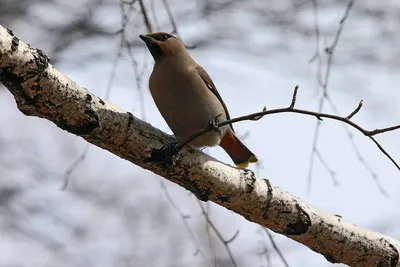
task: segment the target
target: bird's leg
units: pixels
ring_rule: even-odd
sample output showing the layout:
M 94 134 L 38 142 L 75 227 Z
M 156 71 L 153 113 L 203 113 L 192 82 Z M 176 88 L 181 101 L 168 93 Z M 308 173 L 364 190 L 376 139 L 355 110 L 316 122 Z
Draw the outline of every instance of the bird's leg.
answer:
M 218 131 L 219 128 L 217 123 L 216 120 L 211 120 L 210 119 L 209 124 L 208 128 L 209 126 L 209 131 L 214 132 Z
M 181 148 L 199 136 L 204 133 L 198 132 L 200 133 L 196 133 L 188 138 L 180 141 L 173 141 L 168 143 L 167 145 L 160 149 L 155 149 L 152 151 L 151 158 L 154 161 L 162 161 L 170 165 L 172 164 L 172 157 L 178 153 Z M 219 117 L 223 115 L 221 112 L 220 114 L 216 115 L 214 119 L 209 121 L 208 129 L 206 130 L 211 131 L 218 132 L 219 130 L 219 124 L 218 126 Z M 201 130 L 205 132 L 206 129 Z
M 222 116 L 223 114 L 221 113 L 217 115 L 216 115 L 214 119 L 209 121 L 209 131 L 213 131 L 215 132 L 219 131 L 218 118 Z
M 154 149 L 151 154 L 151 160 L 154 161 L 160 162 L 164 162 L 169 165 L 173 164 L 172 163 L 172 157 L 178 153 L 181 148 L 202 134 L 204 134 L 206 129 L 203 129 L 202 133 L 200 132 L 195 134 L 184 140 L 178 141 L 173 141 L 168 143 L 167 145 L 160 149 Z M 214 132 L 218 132 L 219 130 L 219 119 L 223 114 L 221 113 L 217 115 L 216 115 L 214 119 L 210 120 L 208 126 L 208 131 Z
M 214 119 L 209 121 L 208 126 L 208 127 L 203 128 L 201 131 L 197 132 L 190 136 L 185 139 L 184 139 L 177 143 L 174 149 L 178 151 L 184 147 L 186 145 L 198 137 L 210 131 L 219 131 L 218 118 L 224 114 L 221 113 L 217 115 L 216 115 Z
M 167 144 L 165 149 L 166 151 L 166 157 L 171 157 L 175 155 L 179 152 L 180 148 L 179 149 L 180 142 L 178 141 L 173 141 Z
M 148 160 L 152 162 L 163 162 L 167 165 L 172 165 L 172 157 L 178 153 L 179 151 L 179 142 L 177 141 L 172 141 L 163 147 L 159 149 L 153 149 L 151 156 Z

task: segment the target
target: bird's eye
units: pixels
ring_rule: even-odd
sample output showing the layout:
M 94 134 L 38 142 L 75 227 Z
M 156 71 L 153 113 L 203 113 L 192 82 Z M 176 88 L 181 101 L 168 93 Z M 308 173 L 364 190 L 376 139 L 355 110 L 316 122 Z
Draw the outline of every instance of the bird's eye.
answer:
M 160 35 L 155 39 L 158 39 L 160 41 L 165 41 L 171 37 L 168 35 Z

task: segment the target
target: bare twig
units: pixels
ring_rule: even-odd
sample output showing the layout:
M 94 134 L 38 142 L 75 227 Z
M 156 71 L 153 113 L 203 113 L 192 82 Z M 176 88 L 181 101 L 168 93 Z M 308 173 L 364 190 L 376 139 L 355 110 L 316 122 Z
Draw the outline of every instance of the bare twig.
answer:
M 311 63 L 315 60 L 317 60 L 317 85 L 316 92 L 318 92 L 318 87 L 319 89 L 320 84 L 322 84 L 321 77 L 322 77 L 321 72 L 322 74 L 322 60 L 320 54 L 320 40 L 319 19 L 319 13 L 318 4 L 317 0 L 312 0 L 312 2 L 314 9 L 314 17 L 315 39 L 315 54 L 310 58 L 309 63 Z
M 270 254 L 268 249 L 266 237 L 265 237 L 263 228 L 264 227 L 260 226 L 260 230 L 259 232 L 261 236 L 262 237 L 264 242 L 262 243 L 263 247 L 263 251 L 262 251 L 256 254 L 260 256 L 264 255 L 266 259 L 267 264 L 266 266 L 272 266 L 271 263 L 271 259 Z M 261 267 L 265 266 L 264 265 L 261 265 Z
M 150 8 L 153 15 L 153 19 L 156 27 L 155 26 L 155 31 L 159 31 L 160 29 L 160 25 L 158 19 L 158 17 L 156 11 L 154 0 L 150 0 Z
M 298 88 L 299 90 L 299 85 L 296 85 L 294 91 L 292 98 L 291 104 L 290 104 L 289 108 L 294 108 L 297 98 Z
M 348 125 L 342 124 L 343 128 L 348 137 L 349 140 L 355 154 L 359 162 L 361 163 L 372 178 L 381 194 L 385 196 L 388 196 L 387 192 L 385 191 L 378 178 L 378 176 L 371 166 L 365 159 L 362 154 L 359 148 L 355 142 L 353 134 L 347 126 Z M 333 110 L 335 114 L 339 114 L 338 110 L 336 106 L 328 95 L 327 96 L 327 101 L 330 106 L 331 109 Z
M 209 267 L 211 267 L 210 263 L 209 263 L 205 254 L 202 250 L 196 238 L 187 221 L 188 216 L 183 214 L 182 212 L 173 200 L 163 180 L 161 180 L 161 187 L 167 199 L 171 205 L 175 210 L 177 212 L 189 234 L 192 241 L 195 246 L 196 252 L 200 253 Z
M 354 0 L 350 0 L 345 10 L 345 12 L 343 16 L 340 21 L 334 40 L 331 46 L 326 48 L 325 47 L 325 51 L 328 55 L 327 68 L 325 75 L 323 87 L 324 91 L 324 93 L 326 93 L 329 80 L 332 66 L 333 55 L 335 51 L 342 32 L 343 26 L 349 15 L 354 2 Z
M 131 1 L 129 10 L 126 12 L 123 4 L 126 4 L 126 2 L 122 1 L 120 2 L 121 16 L 121 29 L 117 33 L 121 35 L 120 40 L 120 44 L 112 65 L 112 67 L 108 82 L 107 83 L 104 98 L 106 100 L 110 99 L 112 86 L 116 75 L 116 71 L 120 60 L 122 56 L 122 52 L 126 41 L 125 32 L 127 24 L 129 20 L 128 16 L 133 9 L 133 4 L 137 1 Z M 90 144 L 86 144 L 85 148 L 79 157 L 68 167 L 64 173 L 64 182 L 60 190 L 66 190 L 69 184 L 69 180 L 71 175 L 75 170 L 78 166 L 84 162 L 88 154 L 90 148 Z
M 128 56 L 131 62 L 134 74 L 136 86 L 136 91 L 138 92 L 139 98 L 139 103 L 141 115 L 141 119 L 146 120 L 146 113 L 144 99 L 144 95 L 142 85 L 142 77 L 147 65 L 144 65 L 141 71 L 140 72 L 139 67 L 134 55 L 133 51 L 131 47 L 127 45 L 126 47 Z
M 319 159 L 321 163 L 325 168 L 331 177 L 332 181 L 333 181 L 333 185 L 335 186 L 339 185 L 339 183 L 336 178 L 336 174 L 333 170 L 328 164 L 322 156 L 319 150 L 317 148 L 314 152 Z
M 318 4 L 317 0 L 312 0 L 315 13 L 315 26 L 316 48 L 316 52 L 310 60 L 309 63 L 317 59 L 317 76 L 318 86 L 322 87 L 323 91 L 320 99 L 318 112 L 322 112 L 326 100 L 336 115 L 339 115 L 338 110 L 330 97 L 328 93 L 328 84 L 331 71 L 334 53 L 339 41 L 345 22 L 348 18 L 352 7 L 354 3 L 354 0 L 350 0 L 341 19 L 333 41 L 329 47 L 325 48 L 324 52 L 328 54 L 325 73 L 323 79 L 322 70 L 322 61 L 320 53 L 320 34 L 318 18 Z M 314 153 L 317 151 L 318 140 L 321 124 L 319 121 L 316 123 L 309 166 L 308 185 L 308 193 L 310 192 L 311 186 L 312 174 L 315 156 L 318 158 L 323 165 L 329 171 L 329 166 L 325 160 L 324 161 L 321 153 L 319 156 Z M 374 179 L 374 180 L 379 186 L 379 182 L 375 173 L 372 168 L 363 157 L 356 143 L 352 138 L 352 134 L 346 125 L 343 125 L 345 131 L 349 139 L 358 159 Z M 358 111 L 351 115 L 350 118 L 354 116 Z M 333 180 L 334 177 L 330 176 Z
M 142 11 L 143 17 L 144 22 L 147 28 L 148 33 L 152 33 L 153 32 L 152 27 L 152 25 L 149 18 L 147 14 L 147 11 L 144 5 L 143 0 L 139 0 L 140 7 Z
M 172 32 L 170 33 L 177 35 L 178 38 L 181 39 L 179 35 L 178 29 L 173 15 L 168 2 L 167 0 L 163 0 L 163 3 L 168 15 L 168 17 L 172 26 Z
M 229 239 L 224 241 L 225 244 L 228 244 L 234 241 L 238 235 L 239 234 L 239 230 L 237 230 L 233 236 Z
M 139 97 L 139 102 L 141 114 L 141 117 L 144 121 L 146 118 L 145 105 L 144 100 L 144 96 L 142 88 L 142 80 L 143 74 L 146 68 L 146 65 L 143 66 L 142 70 L 139 70 L 139 67 L 134 55 L 131 44 L 126 37 L 126 27 L 129 22 L 129 15 L 133 10 L 133 5 L 125 12 L 125 8 L 122 4 L 120 7 L 121 9 L 122 25 L 121 40 L 120 49 L 126 48 L 127 54 L 131 62 L 134 73 L 136 87 Z M 145 10 L 142 11 L 145 12 Z
M 129 1 L 126 0 L 122 0 L 122 3 L 125 4 L 133 5 L 136 1 L 137 3 L 137 0 L 133 0 Z
M 250 114 L 227 120 L 216 125 L 213 127 L 220 127 L 242 121 L 249 120 L 258 120 L 263 117 L 267 115 L 283 113 L 296 113 L 316 117 L 320 121 L 324 118 L 330 119 L 343 122 L 351 126 L 359 131 L 363 134 L 368 137 L 376 144 L 380 151 L 386 155 L 396 167 L 400 170 L 400 166 L 386 151 L 379 143 L 374 137 L 375 135 L 400 129 L 400 125 L 397 125 L 389 127 L 372 130 L 367 130 L 352 121 L 346 117 L 325 113 L 317 112 L 302 109 L 294 108 L 290 107 L 295 105 L 298 86 L 296 86 L 293 95 L 292 102 L 288 107 L 269 110 L 263 110 L 263 111 Z M 204 134 L 212 129 L 208 127 L 194 134 L 188 138 L 182 141 L 177 145 L 177 149 L 180 149 L 187 144 L 192 141 L 196 138 Z M 294 100 L 294 104 L 293 104 L 293 98 Z
M 261 116 L 253 118 L 254 121 L 260 120 L 263 116 Z M 265 106 L 264 105 L 263 111 L 267 111 L 267 107 Z
M 378 176 L 368 163 L 366 162 L 359 149 L 356 145 L 354 139 L 353 135 L 346 126 L 346 130 L 349 131 L 349 139 L 358 160 L 370 174 L 373 179 L 373 180 L 381 194 L 384 196 L 388 196 L 388 194 L 381 184 L 378 178 Z
M 362 107 L 363 103 L 363 101 L 362 99 L 359 103 L 358 107 L 347 116 L 346 118 L 350 120 L 351 118 L 359 112 Z
M 230 238 L 226 240 L 227 239 L 224 239 L 222 235 L 218 229 L 209 217 L 209 216 L 205 209 L 200 200 L 197 200 L 200 208 L 202 211 L 204 217 L 209 225 L 213 230 L 217 236 L 224 245 L 227 252 L 231 260 L 232 264 L 232 266 L 237 267 L 239 267 L 238 266 L 233 256 L 233 254 L 229 246 L 229 243 L 233 242 L 235 240 L 239 233 L 239 230 L 236 231 L 234 235 Z
M 214 248 L 213 241 L 211 235 L 211 231 L 210 233 L 211 228 L 207 220 L 205 220 L 206 228 L 207 235 L 209 243 L 210 251 L 212 254 L 213 262 L 213 266 L 216 267 L 217 267 L 217 256 L 216 251 Z M 206 207 L 206 211 L 210 217 L 210 206 L 211 202 L 207 202 L 206 204 L 205 202 Z
M 275 242 L 272 235 L 268 229 L 264 227 L 262 227 L 265 232 L 269 238 L 270 241 L 274 249 L 278 254 L 282 261 L 284 265 L 284 266 L 289 267 L 289 265 L 279 248 Z
M 182 40 L 182 39 L 178 30 L 178 28 L 173 15 L 169 4 L 167 0 L 163 0 L 163 2 L 165 9 L 167 12 L 168 17 L 170 22 L 172 26 L 172 30 L 171 33 L 175 35 L 180 39 Z M 185 47 L 188 49 L 194 49 L 197 47 L 194 45 L 186 45 L 185 43 Z
M 64 182 L 62 186 L 61 185 L 61 190 L 65 190 L 68 186 L 69 184 L 69 180 L 70 176 L 86 158 L 89 151 L 90 145 L 91 144 L 86 144 L 84 150 L 80 156 L 65 170 L 64 175 Z

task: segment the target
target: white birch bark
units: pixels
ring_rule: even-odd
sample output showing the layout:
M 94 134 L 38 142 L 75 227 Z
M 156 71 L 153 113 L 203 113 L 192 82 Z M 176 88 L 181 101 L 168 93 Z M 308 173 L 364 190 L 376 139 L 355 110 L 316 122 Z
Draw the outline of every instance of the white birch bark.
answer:
M 399 266 L 399 256 L 400 242 L 378 233 L 367 230 L 345 221 L 340 217 L 328 214 L 323 211 L 309 205 L 285 191 L 272 185 L 268 179 L 258 179 L 252 171 L 233 168 L 197 150 L 184 149 L 174 157 L 171 165 L 158 161 L 153 151 L 164 146 L 173 139 L 167 134 L 110 103 L 105 103 L 98 97 L 69 79 L 49 64 L 49 60 L 43 52 L 22 42 L 10 31 L 0 26 L 0 81 L 12 94 L 20 111 L 29 116 L 37 116 L 51 121 L 64 130 L 83 138 L 87 141 L 137 165 L 182 186 L 204 201 L 212 201 L 243 216 L 248 220 L 259 224 L 299 242 L 325 257 L 331 263 L 343 263 L 353 266 Z

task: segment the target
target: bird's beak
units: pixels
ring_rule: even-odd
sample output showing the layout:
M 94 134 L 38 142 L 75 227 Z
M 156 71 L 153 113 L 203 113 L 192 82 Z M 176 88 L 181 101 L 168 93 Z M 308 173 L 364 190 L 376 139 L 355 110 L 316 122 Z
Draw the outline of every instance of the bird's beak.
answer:
M 149 51 L 155 60 L 160 57 L 163 53 L 159 43 L 157 40 L 150 35 L 146 35 L 142 34 L 138 36 L 145 42 L 145 43 Z
M 147 44 L 152 43 L 154 42 L 153 38 L 147 35 L 144 35 L 142 34 L 138 36 Z

